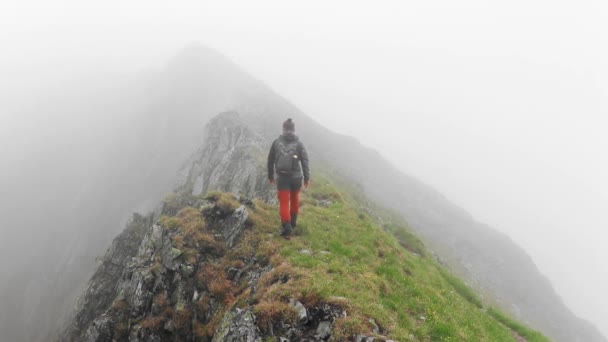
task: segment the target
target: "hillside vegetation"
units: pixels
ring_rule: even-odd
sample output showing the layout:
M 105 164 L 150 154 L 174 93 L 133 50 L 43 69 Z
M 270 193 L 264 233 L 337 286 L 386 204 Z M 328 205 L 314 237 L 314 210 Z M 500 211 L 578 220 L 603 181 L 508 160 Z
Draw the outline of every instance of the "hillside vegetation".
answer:
M 348 193 L 337 188 L 327 178 L 317 179 L 312 187 L 303 193 L 303 202 L 300 225 L 297 229 L 297 236 L 288 242 L 278 238 L 264 243 L 273 246 L 270 250 L 276 250 L 280 256 L 272 255 L 270 259 L 274 267 L 282 265 L 296 275 L 291 282 L 274 284 L 267 292 L 265 299 L 282 302 L 293 296 L 305 302 L 312 300 L 331 301 L 345 305 L 349 310 L 349 316 L 339 319 L 333 339 L 343 340 L 357 333 L 363 332 L 372 335 L 376 328 L 377 337 L 384 337 L 400 341 L 412 339 L 426 341 L 513 341 L 515 333 L 510 327 L 530 341 L 548 341 L 544 336 L 501 314 L 497 315 L 495 310 L 485 310 L 480 300 L 471 289 L 429 257 L 421 242 L 412 235 L 405 233 L 400 235 L 404 240 L 398 241 L 366 213 Z M 260 203 L 256 208 L 254 234 L 277 231 L 276 209 Z M 393 230 L 408 232 L 406 227 L 402 226 L 397 229 L 393 226 Z
M 317 307 L 322 303 L 343 308 L 347 314 L 338 318 L 333 325 L 332 341 L 352 340 L 358 335 L 398 341 L 510 341 L 525 338 L 529 341 L 548 341 L 543 335 L 530 329 L 493 309 L 486 310 L 481 301 L 469 287 L 442 267 L 432 258 L 418 239 L 409 233 L 403 222 L 385 221 L 381 224 L 346 191 L 332 184 L 331 179 L 317 177 L 311 187 L 302 193 L 301 220 L 294 237 L 288 242 L 277 235 L 279 222 L 275 206 L 259 201 L 252 202 L 249 209 L 248 226 L 239 244 L 226 252 L 215 241 L 211 234 L 204 232 L 204 222 L 198 208 L 183 205 L 184 201 L 171 195 L 165 202 L 166 212 L 175 214 L 162 216 L 159 223 L 164 227 L 181 231 L 173 240 L 186 257 L 193 257 L 197 253 L 188 242 L 196 241 L 198 246 L 216 254 L 227 253 L 220 261 L 201 267 L 195 277 L 199 282 L 212 281 L 206 287 L 224 303 L 224 309 L 217 312 L 214 318 L 204 324 L 195 322 L 193 327 L 196 337 L 210 339 L 219 327 L 221 317 L 234 306 L 244 310 L 251 305 L 256 318 L 256 322 L 269 341 L 279 340 L 281 324 L 297 322 L 297 314 L 289 302 L 299 301 L 307 308 Z M 250 260 L 253 255 L 263 266 L 271 267 L 269 272 L 262 275 L 255 294 L 246 284 L 233 284 L 225 279 L 230 269 L 247 270 L 242 260 Z M 202 197 L 214 201 L 216 206 L 227 211 L 236 209 L 240 205 L 235 196 L 227 193 L 211 193 Z M 162 318 L 152 317 L 143 322 L 143 326 L 160 325 Z M 189 203 L 195 203 L 196 199 L 189 198 Z M 192 313 L 181 313 L 191 318 Z

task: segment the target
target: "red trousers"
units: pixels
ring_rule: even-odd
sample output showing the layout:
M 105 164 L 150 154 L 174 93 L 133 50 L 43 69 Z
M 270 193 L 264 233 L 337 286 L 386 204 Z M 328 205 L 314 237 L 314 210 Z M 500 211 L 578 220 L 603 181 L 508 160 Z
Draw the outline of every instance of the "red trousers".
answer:
M 299 189 L 295 190 L 278 190 L 278 196 L 280 208 L 280 216 L 282 222 L 291 222 L 291 214 L 298 214 L 299 206 L 299 194 L 300 190 Z

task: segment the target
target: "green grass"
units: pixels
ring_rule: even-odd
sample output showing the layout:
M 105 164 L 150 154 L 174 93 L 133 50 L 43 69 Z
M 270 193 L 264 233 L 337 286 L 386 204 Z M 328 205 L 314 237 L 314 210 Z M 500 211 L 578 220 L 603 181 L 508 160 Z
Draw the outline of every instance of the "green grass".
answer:
M 460 279 L 450 274 L 444 269 L 440 269 L 440 273 L 444 278 L 454 289 L 458 293 L 464 298 L 472 304 L 481 309 L 483 305 L 477 294 Z
M 550 340 L 540 333 L 529 328 L 511 318 L 501 311 L 494 308 L 488 309 L 488 314 L 511 329 L 516 332 L 530 342 L 547 342 Z
M 276 291 L 293 291 L 290 296 L 297 298 L 317 297 L 324 301 L 339 301 L 346 306 L 349 316 L 338 321 L 332 339 L 337 340 L 345 339 L 356 333 L 372 334 L 369 318 L 373 318 L 381 328 L 381 333 L 394 340 L 407 341 L 412 334 L 416 340 L 427 341 L 514 341 L 511 329 L 524 336 L 543 336 L 527 328 L 516 330 L 517 325 L 509 324 L 482 309 L 482 303 L 473 290 L 443 268 L 432 258 L 428 258 L 423 244 L 403 226 L 394 224 L 381 226 L 367 215 L 363 214 L 358 201 L 345 192 L 340 191 L 329 179 L 317 176 L 312 186 L 302 194 L 303 198 L 297 235 L 289 242 L 275 237 L 282 262 L 287 262 L 299 276 L 297 282 L 285 283 L 285 289 Z M 265 219 L 272 221 L 277 228 L 276 208 L 266 208 Z M 328 199 L 334 202 L 327 207 L 315 205 L 315 200 Z M 305 249 L 311 251 L 312 255 L 301 253 Z M 519 330 L 532 333 L 525 335 Z

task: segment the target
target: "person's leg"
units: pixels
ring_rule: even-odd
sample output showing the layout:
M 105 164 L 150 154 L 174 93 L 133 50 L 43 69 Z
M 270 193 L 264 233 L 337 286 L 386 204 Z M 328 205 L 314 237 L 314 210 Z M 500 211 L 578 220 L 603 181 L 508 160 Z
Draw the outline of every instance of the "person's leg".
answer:
M 280 219 L 281 217 L 281 222 L 290 222 L 291 218 L 290 213 L 290 191 L 288 190 L 278 190 L 279 207 Z
M 295 227 L 297 223 L 297 218 L 299 210 L 299 194 L 300 190 L 298 189 L 290 192 L 290 203 L 291 223 L 292 227 Z
M 279 212 L 281 220 L 281 235 L 286 236 L 290 236 L 292 228 L 291 226 L 290 203 L 290 184 L 289 179 L 279 177 L 277 180 L 277 194 L 279 201 Z
M 295 227 L 297 223 L 297 219 L 299 210 L 299 196 L 302 183 L 302 179 L 294 179 L 292 182 L 290 192 L 290 203 L 291 223 L 292 227 Z

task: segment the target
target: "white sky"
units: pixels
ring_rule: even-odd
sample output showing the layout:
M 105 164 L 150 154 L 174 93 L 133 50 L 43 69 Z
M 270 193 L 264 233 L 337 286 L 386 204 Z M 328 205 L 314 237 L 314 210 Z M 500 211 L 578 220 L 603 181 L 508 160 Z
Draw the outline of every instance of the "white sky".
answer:
M 481 220 L 509 234 L 530 253 L 575 313 L 593 322 L 608 336 L 608 268 L 604 265 L 608 257 L 608 176 L 608 38 L 608 3 L 601 1 L 488 1 L 484 0 L 442 1 L 304 1 L 297 3 L 285 1 L 16 1 L 0 0 L 0 95 L 7 105 L 33 90 L 74 75 L 103 71 L 130 72 L 159 67 L 181 48 L 194 40 L 220 50 L 327 127 L 354 136 L 379 151 L 402 169 L 435 187 Z M 9 131 L 12 115 L 1 111 L 0 141 L 26 137 L 28 133 Z

